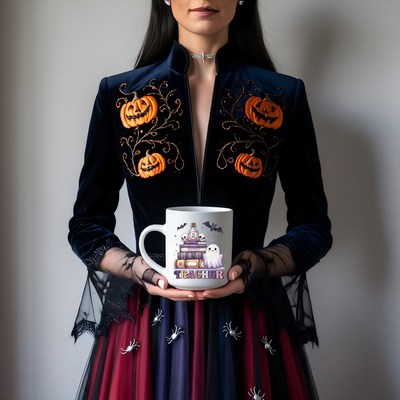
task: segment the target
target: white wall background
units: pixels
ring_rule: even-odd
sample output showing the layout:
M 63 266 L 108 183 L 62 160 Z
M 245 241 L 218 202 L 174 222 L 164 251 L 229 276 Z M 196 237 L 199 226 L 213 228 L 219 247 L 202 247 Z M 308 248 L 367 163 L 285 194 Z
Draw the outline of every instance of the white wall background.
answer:
M 67 226 L 76 193 L 90 113 L 100 79 L 104 76 L 131 69 L 145 31 L 149 2 L 141 0 L 15 0 L 0 2 L 1 51 L 0 122 L 1 135 L 0 158 L 1 193 L 0 356 L 0 400 L 73 400 L 92 340 L 87 334 L 74 345 L 70 335 L 85 278 L 85 268 L 70 250 L 66 240 Z M 321 343 L 320 349 L 308 349 L 321 400 L 394 400 L 400 398 L 400 248 L 399 243 L 400 227 L 400 118 L 400 2 L 393 0 L 261 0 L 264 23 L 272 55 L 281 71 L 305 80 L 317 130 L 327 195 L 330 201 L 330 213 L 334 226 L 334 247 L 326 258 L 310 272 L 309 279 Z M 268 237 L 280 235 L 285 227 L 282 195 L 278 192 Z M 121 205 L 118 232 L 128 243 L 132 237 L 129 211 L 125 198 Z

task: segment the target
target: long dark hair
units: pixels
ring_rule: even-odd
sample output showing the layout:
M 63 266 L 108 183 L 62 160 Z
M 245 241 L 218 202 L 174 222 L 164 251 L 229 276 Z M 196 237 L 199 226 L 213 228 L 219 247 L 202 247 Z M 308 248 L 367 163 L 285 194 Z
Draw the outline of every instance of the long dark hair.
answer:
M 235 55 L 254 65 L 274 71 L 276 71 L 275 67 L 265 45 L 258 7 L 258 0 L 247 0 L 242 6 L 238 6 L 238 10 L 229 26 L 229 43 L 235 50 Z M 168 57 L 170 51 L 174 40 L 178 40 L 178 25 L 172 14 L 170 7 L 165 4 L 164 0 L 152 0 L 152 5 L 149 24 L 146 35 L 137 59 L 135 67 L 136 68 L 152 64 Z

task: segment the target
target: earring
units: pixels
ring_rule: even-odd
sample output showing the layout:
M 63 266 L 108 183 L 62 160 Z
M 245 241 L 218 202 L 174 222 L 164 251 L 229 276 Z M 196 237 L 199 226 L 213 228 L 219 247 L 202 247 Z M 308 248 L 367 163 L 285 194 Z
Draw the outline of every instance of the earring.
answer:
M 171 4 L 170 0 L 164 0 L 165 4 L 169 6 L 171 5 Z
M 238 6 L 239 4 L 240 6 L 244 4 L 244 0 L 239 0 L 238 2 Z

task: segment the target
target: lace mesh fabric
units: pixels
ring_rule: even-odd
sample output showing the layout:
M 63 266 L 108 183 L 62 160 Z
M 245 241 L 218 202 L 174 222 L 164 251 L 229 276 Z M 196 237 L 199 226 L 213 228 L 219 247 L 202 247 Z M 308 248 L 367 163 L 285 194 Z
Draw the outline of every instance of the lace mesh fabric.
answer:
M 98 270 L 100 263 L 105 253 L 112 247 L 110 242 L 106 244 L 95 250 L 92 257 L 87 262 L 88 274 L 79 309 L 71 335 L 77 340 L 79 336 L 86 332 L 90 333 L 95 337 L 107 335 L 109 324 L 114 321 L 118 322 L 120 317 L 132 320 L 132 318 L 126 307 L 128 297 L 134 294 L 135 283 L 145 288 L 147 284 L 157 285 L 157 280 L 155 277 L 156 271 L 150 268 L 144 268 L 140 270 L 135 267 L 141 264 L 141 260 L 137 254 L 133 253 L 126 249 L 117 249 L 121 255 L 122 265 L 121 276 L 116 276 Z M 140 293 L 140 306 L 142 310 L 147 305 L 151 306 L 151 296 L 143 289 Z M 163 256 L 156 254 L 149 254 L 151 258 L 163 266 L 164 262 Z
M 145 288 L 148 286 L 145 284 L 157 285 L 158 279 L 156 271 L 151 268 L 146 268 L 144 261 L 140 256 L 135 253 L 121 249 L 115 249 L 119 254 L 119 261 L 122 262 L 122 270 L 121 272 L 124 277 L 131 280 L 135 283 Z
M 310 342 L 317 345 L 319 344 L 312 308 L 308 286 L 305 273 L 296 275 L 295 265 L 291 250 L 286 246 L 278 243 L 266 248 L 253 251 L 245 251 L 239 254 L 233 261 L 233 265 L 240 265 L 243 270 L 241 276 L 246 286 L 246 292 L 253 304 L 255 309 L 268 307 L 272 308 L 280 321 L 281 327 L 287 327 L 292 322 L 288 319 L 282 318 L 285 314 L 282 309 L 288 301 L 293 312 L 297 326 L 299 341 L 303 344 Z
M 287 327 L 292 321 L 284 317 L 286 313 L 281 310 L 289 303 L 296 321 L 299 341 L 304 344 L 310 342 L 319 345 L 318 341 L 307 282 L 305 273 L 298 275 L 289 275 L 293 263 L 296 258 L 292 256 L 294 248 L 289 250 L 287 246 L 276 244 L 270 247 L 254 251 L 246 251 L 239 254 L 233 261 L 233 265 L 238 264 L 244 270 L 241 276 L 246 285 L 246 293 L 252 302 L 255 309 L 270 307 L 277 316 L 282 327 Z M 134 282 L 145 288 L 144 282 L 155 284 L 155 271 L 151 269 L 146 269 L 139 274 L 133 266 L 138 256 L 124 249 L 120 249 L 124 258 L 123 267 L 128 274 L 123 278 L 112 275 L 99 271 L 98 267 L 103 256 L 111 248 L 105 245 L 95 251 L 87 264 L 88 268 L 88 275 L 81 302 L 72 333 L 75 340 L 86 331 L 94 336 L 107 335 L 109 325 L 113 321 L 119 321 L 120 317 L 128 319 L 132 319 L 126 307 L 128 297 L 134 294 Z M 151 296 L 143 289 L 140 293 L 140 305 L 142 312 L 146 305 L 151 306 Z M 151 258 L 161 265 L 165 265 L 164 254 L 150 254 Z M 289 273 L 285 276 L 275 276 L 275 268 L 286 268 Z

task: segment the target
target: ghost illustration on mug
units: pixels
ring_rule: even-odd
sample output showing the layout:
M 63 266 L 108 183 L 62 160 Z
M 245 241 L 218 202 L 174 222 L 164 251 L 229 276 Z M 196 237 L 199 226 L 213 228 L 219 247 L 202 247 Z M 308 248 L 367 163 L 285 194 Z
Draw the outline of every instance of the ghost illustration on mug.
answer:
M 222 259 L 224 254 L 220 254 L 220 250 L 218 246 L 214 244 L 212 244 L 207 247 L 206 253 L 205 251 L 204 256 L 204 266 L 208 267 L 209 268 L 218 268 L 223 266 Z

